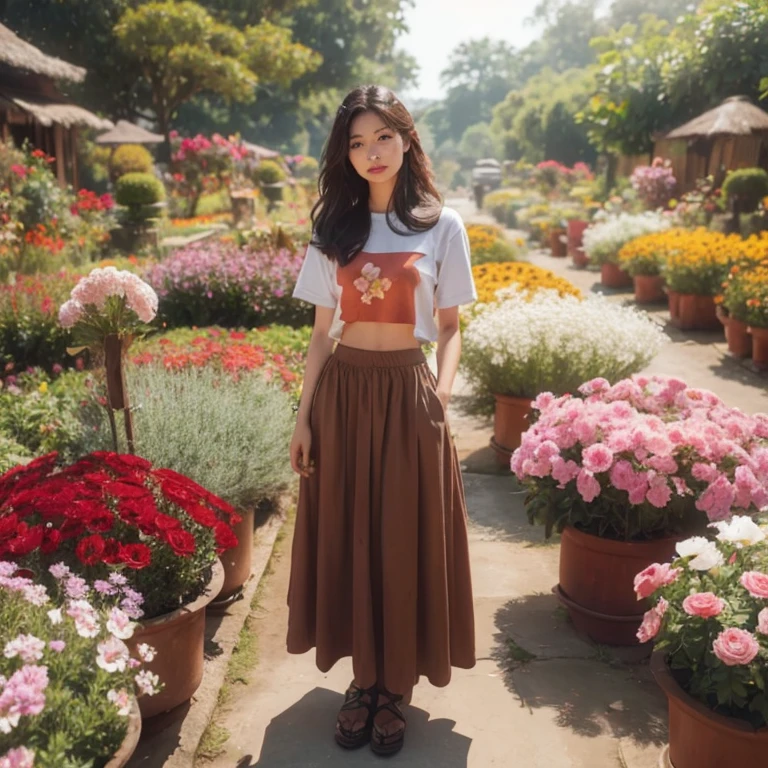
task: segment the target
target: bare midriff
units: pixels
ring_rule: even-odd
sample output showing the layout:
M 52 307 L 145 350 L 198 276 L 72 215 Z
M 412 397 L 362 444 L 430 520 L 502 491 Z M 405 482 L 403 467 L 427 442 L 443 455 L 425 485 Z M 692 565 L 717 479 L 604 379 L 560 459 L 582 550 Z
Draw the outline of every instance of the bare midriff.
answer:
M 414 325 L 397 323 L 367 322 L 346 323 L 342 333 L 341 344 L 360 349 L 375 351 L 390 351 L 421 347 L 420 343 L 414 336 Z

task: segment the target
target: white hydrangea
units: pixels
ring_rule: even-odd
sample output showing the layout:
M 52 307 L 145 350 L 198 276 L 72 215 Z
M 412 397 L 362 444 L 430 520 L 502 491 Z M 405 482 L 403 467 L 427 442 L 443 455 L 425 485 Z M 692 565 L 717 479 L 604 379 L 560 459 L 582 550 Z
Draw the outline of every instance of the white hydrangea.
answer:
M 584 251 L 593 263 L 600 264 L 614 259 L 623 245 L 638 237 L 648 234 L 659 232 L 670 228 L 674 222 L 670 217 L 657 212 L 647 212 L 639 214 L 622 213 L 618 215 L 609 217 L 598 223 L 594 224 L 584 232 L 583 243 Z

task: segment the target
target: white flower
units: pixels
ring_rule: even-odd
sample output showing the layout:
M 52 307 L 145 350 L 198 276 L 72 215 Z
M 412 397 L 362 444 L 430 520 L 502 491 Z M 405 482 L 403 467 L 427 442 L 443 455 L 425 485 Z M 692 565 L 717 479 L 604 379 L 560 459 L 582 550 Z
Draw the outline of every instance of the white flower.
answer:
M 723 557 L 715 543 L 710 541 L 703 537 L 693 537 L 676 544 L 676 551 L 681 558 L 694 557 L 686 565 L 693 570 L 707 571 L 724 563 Z
M 156 694 L 159 689 L 159 676 L 147 670 L 143 670 L 135 676 L 135 681 L 142 694 L 151 696 Z
M 30 634 L 26 635 L 22 634 L 12 640 L 7 642 L 4 649 L 4 656 L 9 659 L 14 658 L 18 656 L 27 665 L 42 659 L 45 646 L 45 642 Z
M 119 639 L 111 635 L 106 641 L 98 644 L 97 648 L 98 652 L 97 660 L 97 665 L 108 672 L 112 673 L 117 671 L 121 672 L 125 671 L 130 655 L 129 650 L 125 644 Z
M 144 662 L 148 663 L 154 660 L 156 654 L 156 650 L 152 647 L 145 643 L 138 644 L 137 650 L 140 657 Z
M 670 228 L 672 223 L 669 218 L 655 212 L 647 212 L 640 214 L 634 214 L 622 213 L 617 216 L 610 216 L 602 221 L 591 226 L 584 232 L 583 244 L 586 255 L 593 261 L 600 263 L 615 258 L 622 246 L 628 242 L 640 236 L 662 231 Z
M 108 700 L 116 705 L 118 709 L 118 714 L 122 716 L 126 716 L 130 714 L 131 708 L 131 699 L 129 693 L 124 689 L 119 690 L 121 691 L 110 690 L 107 695 Z
M 55 625 L 62 623 L 63 619 L 62 612 L 60 608 L 56 608 L 48 611 L 47 614 L 52 624 Z
M 721 521 L 709 524 L 710 526 L 718 529 L 717 539 L 724 542 L 735 544 L 737 548 L 741 548 L 745 546 L 751 546 L 765 540 L 766 536 L 764 531 L 759 527 L 751 517 L 747 516 L 733 516 L 730 521 Z
M 133 636 L 134 631 L 136 624 L 132 622 L 127 614 L 119 608 L 113 607 L 106 625 L 108 631 L 116 637 L 123 640 L 128 639 Z

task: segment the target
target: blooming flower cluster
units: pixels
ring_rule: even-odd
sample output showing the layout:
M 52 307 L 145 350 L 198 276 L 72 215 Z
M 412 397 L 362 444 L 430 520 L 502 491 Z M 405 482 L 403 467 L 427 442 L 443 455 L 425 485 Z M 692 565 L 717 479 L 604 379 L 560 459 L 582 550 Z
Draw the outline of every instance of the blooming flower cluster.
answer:
M 0 759 L 0 765 L 33 764 L 35 751 L 46 752 L 56 742 L 70 753 L 67 757 L 84 764 L 110 753 L 121 742 L 126 730 L 126 716 L 130 713 L 134 693 L 153 695 L 160 689 L 157 675 L 141 666 L 154 658 L 154 649 L 144 644 L 137 647 L 137 656 L 133 657 L 126 641 L 132 639 L 136 625 L 131 617 L 140 617 L 142 597 L 126 586 L 126 580 L 116 572 L 109 580 L 90 584 L 74 574 L 62 563 L 51 565 L 52 591 L 28 577 L 12 562 L 0 560 L 0 618 L 6 638 L 0 659 L 0 745 L 11 748 Z M 123 607 L 129 602 L 132 616 Z
M 241 519 L 230 505 L 186 477 L 168 469 L 154 469 L 150 463 L 140 457 L 95 451 L 69 466 L 58 467 L 56 453 L 48 454 L 0 475 L 0 557 L 11 557 L 30 566 L 39 561 L 61 560 L 103 581 L 117 570 L 127 576 L 131 588 L 145 595 L 145 611 L 151 617 L 172 609 L 205 584 L 200 575 L 213 564 L 216 555 L 238 544 L 231 527 Z
M 763 233 L 761 240 L 766 250 L 766 256 L 761 262 L 752 265 L 748 264 L 736 265 L 731 268 L 729 275 L 723 286 L 723 304 L 731 316 L 754 327 L 768 328 L 768 233 Z
M 735 516 L 731 520 L 712 523 L 717 532 L 714 540 L 699 536 L 677 543 L 677 560 L 670 564 L 653 564 L 635 577 L 635 590 L 639 599 L 652 598 L 654 604 L 646 614 L 637 635 L 641 642 L 655 641 L 656 648 L 667 653 L 667 662 L 685 690 L 719 713 L 744 720 L 756 728 L 768 725 L 768 699 L 763 681 L 768 670 L 768 547 L 766 543 L 766 528 L 747 516 Z
M 671 219 L 658 213 L 648 212 L 641 214 L 631 214 L 622 212 L 617 215 L 612 215 L 598 221 L 584 231 L 583 246 L 586 254 L 593 264 L 602 264 L 608 262 L 616 263 L 622 246 L 640 236 L 665 230 L 671 226 Z
M 582 293 L 570 281 L 557 275 L 552 271 L 527 263 L 511 262 L 485 263 L 473 266 L 472 271 L 480 303 L 488 303 L 497 301 L 497 293 L 500 289 L 514 287 L 514 289 L 529 296 L 540 290 L 550 289 L 556 291 L 561 296 L 570 295 L 580 298 Z
M 543 394 L 533 403 L 538 416 L 512 458 L 511 467 L 519 479 L 529 487 L 535 511 L 544 512 L 551 497 L 569 500 L 553 522 L 562 527 L 570 517 L 581 521 L 588 530 L 622 539 L 658 535 L 698 512 L 705 514 L 710 521 L 725 520 L 737 509 L 752 514 L 768 506 L 768 415 L 750 416 L 727 406 L 711 392 L 690 388 L 684 382 L 674 378 L 637 376 L 610 385 L 605 379 L 591 380 L 579 388 L 580 396 Z
M 464 334 L 463 370 L 477 392 L 487 393 L 492 407 L 491 393 L 533 398 L 545 391 L 563 393 L 573 391 L 584 381 L 599 376 L 617 380 L 641 370 L 660 349 L 666 337 L 644 313 L 615 304 L 600 296 L 592 296 L 583 300 L 571 295 L 561 296 L 554 290 L 542 289 L 531 296 L 520 292 L 513 286 L 498 292 L 498 302 L 478 307 Z
M 99 212 L 112 210 L 115 204 L 111 194 L 107 193 L 100 195 L 86 189 L 82 189 L 77 192 L 77 197 L 70 210 L 73 215 L 81 216 L 90 214 L 92 212 Z
M 670 161 L 666 161 L 656 157 L 650 166 L 639 166 L 633 172 L 630 180 L 633 188 L 637 193 L 639 198 L 648 209 L 654 210 L 660 208 L 666 208 L 672 198 L 677 182 L 672 170 Z

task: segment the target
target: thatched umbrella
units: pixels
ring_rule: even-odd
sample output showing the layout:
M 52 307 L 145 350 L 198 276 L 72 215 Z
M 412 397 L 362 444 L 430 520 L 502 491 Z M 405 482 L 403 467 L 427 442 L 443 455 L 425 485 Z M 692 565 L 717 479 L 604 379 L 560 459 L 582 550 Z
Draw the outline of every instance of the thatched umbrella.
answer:
M 714 138 L 720 136 L 748 136 L 763 132 L 768 133 L 768 113 L 757 107 L 746 96 L 735 96 L 727 99 L 717 107 L 708 111 L 666 135 L 666 139 Z
M 139 126 L 124 120 L 119 120 L 114 128 L 98 136 L 95 140 L 96 144 L 117 146 L 124 144 L 155 144 L 164 142 L 164 137 L 160 134 L 153 133 Z

